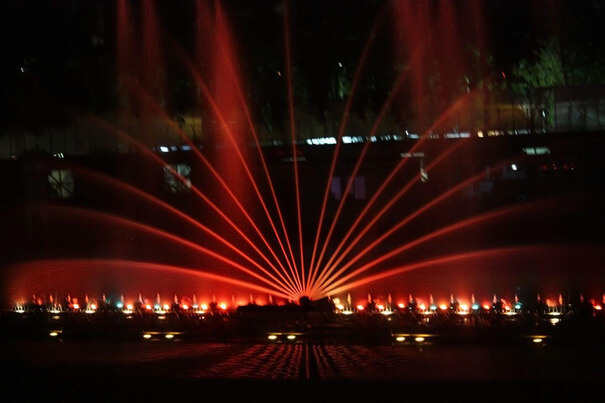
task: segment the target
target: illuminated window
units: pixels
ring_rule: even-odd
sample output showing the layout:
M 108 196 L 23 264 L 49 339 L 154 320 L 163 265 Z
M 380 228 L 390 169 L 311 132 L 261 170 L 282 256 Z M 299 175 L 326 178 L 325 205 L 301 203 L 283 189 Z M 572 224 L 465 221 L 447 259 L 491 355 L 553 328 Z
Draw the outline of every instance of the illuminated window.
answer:
M 525 147 L 521 150 L 527 155 L 546 155 L 550 154 L 550 149 L 547 147 Z
M 351 195 L 356 199 L 366 199 L 366 185 L 364 176 L 357 176 L 353 181 L 349 190 L 350 195 Z M 350 178 L 333 177 L 331 184 L 331 191 L 332 195 L 336 200 L 340 200 L 342 196 L 344 190 L 348 184 Z
M 332 195 L 336 200 L 340 200 L 342 197 L 342 187 L 341 178 L 339 177 L 333 177 L 331 183 L 331 191 Z
M 74 194 L 74 180 L 72 171 L 68 169 L 57 169 L 51 171 L 48 176 L 49 190 L 49 197 L 52 199 L 58 199 L 63 200 L 72 198 Z
M 182 163 L 178 163 L 176 164 L 166 165 L 163 170 L 163 174 L 166 187 L 169 192 L 177 194 L 182 193 L 189 193 L 191 188 L 191 169 L 190 165 Z

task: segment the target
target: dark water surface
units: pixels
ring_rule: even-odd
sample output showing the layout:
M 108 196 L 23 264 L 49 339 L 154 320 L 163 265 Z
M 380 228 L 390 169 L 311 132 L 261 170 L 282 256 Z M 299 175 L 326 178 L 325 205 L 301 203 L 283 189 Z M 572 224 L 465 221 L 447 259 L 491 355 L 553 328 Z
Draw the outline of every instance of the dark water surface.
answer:
M 282 400 L 311 400 L 346 397 L 354 400 L 376 398 L 461 398 L 481 400 L 488 397 L 500 398 L 505 396 L 554 401 L 566 399 L 579 400 L 605 381 L 605 349 L 584 346 L 486 345 L 454 345 L 392 346 L 279 344 L 164 343 L 91 343 L 5 342 L 0 345 L 4 380 L 10 386 L 6 389 L 15 399 L 37 392 L 53 401 L 70 396 L 125 400 L 144 397 L 154 400 L 169 400 L 173 397 L 198 397 L 203 401 L 217 401 L 234 397 L 252 399 L 264 397 Z

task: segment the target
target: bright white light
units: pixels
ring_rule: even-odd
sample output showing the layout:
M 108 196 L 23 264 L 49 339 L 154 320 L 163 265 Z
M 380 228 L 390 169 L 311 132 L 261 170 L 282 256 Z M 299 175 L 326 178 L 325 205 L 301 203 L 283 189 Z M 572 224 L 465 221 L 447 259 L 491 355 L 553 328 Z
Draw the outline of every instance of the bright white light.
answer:
M 164 146 L 160 146 L 159 148 L 160 152 L 166 153 L 170 151 L 170 149 L 168 147 Z
M 165 337 L 167 339 L 173 339 L 174 337 L 174 335 L 172 334 L 166 334 Z
M 512 163 L 511 168 L 513 171 L 517 171 L 518 168 L 516 164 L 513 164 Z
M 49 336 L 52 337 L 56 337 L 58 336 L 58 332 L 53 331 L 49 333 Z
M 405 341 L 405 337 L 401 336 L 397 336 L 399 337 L 396 337 L 396 341 L 401 342 Z
M 152 335 L 150 334 L 145 334 L 144 333 L 143 338 L 147 339 L 151 339 Z
M 416 337 L 415 336 L 415 341 L 420 343 L 425 341 L 425 338 L 420 336 Z
M 268 338 L 270 340 L 276 340 L 277 338 L 277 336 L 275 335 L 269 335 Z
M 287 338 L 288 340 L 292 340 L 296 339 L 296 336 L 294 335 L 288 335 Z
M 532 342 L 538 344 L 543 342 L 543 339 L 541 338 L 535 338 L 531 341 L 534 341 Z

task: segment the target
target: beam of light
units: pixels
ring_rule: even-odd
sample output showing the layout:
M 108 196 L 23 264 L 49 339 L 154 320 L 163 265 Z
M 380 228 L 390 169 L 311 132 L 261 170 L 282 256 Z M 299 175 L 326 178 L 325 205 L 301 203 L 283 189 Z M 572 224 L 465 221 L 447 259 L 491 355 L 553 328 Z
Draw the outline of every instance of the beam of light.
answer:
M 327 277 L 356 245 L 363 237 L 379 220 L 393 205 L 417 183 L 420 179 L 420 174 L 418 174 L 391 198 L 387 204 L 381 209 L 379 213 L 373 216 L 372 218 L 364 228 L 353 240 L 341 255 L 325 273 L 325 276 L 319 281 L 324 281 Z M 464 142 L 458 142 L 454 144 L 454 146 L 449 148 L 441 154 L 427 167 L 427 172 L 429 171 L 437 165 L 450 154 L 458 148 Z M 332 278 L 336 277 L 342 273 L 353 263 L 349 261 L 346 265 L 337 272 Z M 360 253 L 355 261 L 362 257 Z
M 103 222 L 113 222 L 117 224 L 138 230 L 144 233 L 153 235 L 187 247 L 212 257 L 271 286 L 281 291 L 286 294 L 291 294 L 293 290 L 280 286 L 278 281 L 271 273 L 264 269 L 261 270 L 267 277 L 265 277 L 218 253 L 175 235 L 157 228 L 115 215 L 82 209 L 74 207 L 64 207 L 54 206 L 52 207 L 40 207 L 39 210 L 46 210 L 58 212 L 67 213 L 69 217 L 73 217 L 77 214 L 85 216 L 89 220 L 93 218 Z M 273 282 L 266 278 L 273 280 Z
M 343 285 L 332 290 L 333 294 L 344 292 L 354 288 L 386 278 L 411 271 L 423 268 L 461 261 L 469 261 L 473 259 L 480 259 L 488 257 L 509 255 L 511 254 L 515 255 L 521 252 L 530 253 L 538 253 L 538 251 L 543 251 L 544 247 L 538 246 L 526 246 L 522 247 L 496 248 L 460 253 L 438 257 L 422 261 L 412 263 L 376 274 L 368 276 L 363 278 Z
M 218 118 L 222 127 L 228 135 L 231 142 L 235 148 L 237 154 L 260 202 L 285 258 L 291 274 L 298 288 L 303 288 L 295 273 L 296 263 L 281 211 L 258 138 L 257 132 L 254 127 L 248 106 L 243 96 L 240 80 L 235 68 L 232 53 L 224 50 L 225 45 L 222 40 L 218 42 L 223 45 L 221 48 L 225 54 L 223 58 L 226 61 L 227 69 L 231 75 L 232 84 L 235 88 L 237 94 L 253 136 L 271 192 L 284 234 L 289 253 L 286 253 L 282 240 L 277 230 L 272 216 L 269 212 L 265 201 L 258 187 L 257 183 L 248 166 L 235 139 L 222 113 L 210 91 L 196 68 L 192 65 L 191 61 L 178 45 L 177 48 L 180 52 L 181 58 L 185 63 L 189 70 L 191 75 L 198 86 L 203 92 L 213 111 Z M 220 27 L 226 39 L 228 36 L 228 31 L 226 28 L 226 22 L 219 3 L 217 3 L 217 19 L 221 22 Z M 202 11 L 202 6 L 198 3 L 198 12 Z M 229 38 L 224 40 L 230 42 Z
M 191 189 L 193 193 L 211 207 L 249 246 L 253 248 L 258 255 L 275 271 L 279 272 L 268 258 L 244 232 L 211 200 L 195 186 L 191 185 Z M 154 153 L 138 141 L 127 134 L 120 129 L 107 122 L 92 115 L 87 117 L 100 126 L 107 129 L 109 133 L 115 135 L 133 145 L 145 155 L 163 167 L 167 167 L 167 162 Z M 171 174 L 176 178 L 185 183 L 185 179 L 177 172 L 169 168 Z
M 409 159 L 401 159 L 398 163 L 386 179 L 385 179 L 357 217 L 339 244 L 326 264 L 325 267 L 330 267 L 340 251 L 345 245 L 350 236 L 352 236 L 354 231 L 379 197 L 400 170 L 406 163 Z M 420 141 L 416 142 L 409 152 L 413 153 L 416 150 L 427 140 L 423 137 Z M 326 276 L 325 270 L 316 282 L 316 284 L 321 283 Z
M 297 155 L 297 148 L 295 124 L 293 91 L 292 78 L 290 34 L 289 2 L 286 2 L 284 9 L 284 26 L 286 66 L 287 96 L 288 100 L 290 128 L 291 135 L 293 164 L 294 168 L 295 194 L 296 199 L 298 230 L 300 258 L 300 279 L 303 286 L 303 292 L 307 293 L 306 286 L 303 241 L 301 203 L 300 198 L 300 190 L 298 166 Z
M 285 223 L 279 201 L 278 201 L 274 186 L 262 149 L 259 139 L 259 137 L 252 119 L 248 105 L 244 97 L 240 82 L 236 79 L 235 84 L 237 94 L 255 143 L 255 148 L 258 152 L 261 163 L 278 217 L 288 249 L 292 265 L 296 268 L 296 260 L 293 251 L 292 246 Z M 229 63 L 228 66 L 232 75 L 236 76 L 232 63 Z M 265 208 L 267 215 L 272 227 L 274 227 L 272 218 Z M 281 242 L 281 240 L 278 236 L 278 241 Z M 259 192 L 255 186 L 255 191 Z M 263 203 L 263 199 L 259 196 L 259 197 Z
M 327 268 L 318 279 L 316 284 L 322 284 L 325 280 L 334 270 L 365 234 L 392 205 L 399 199 L 421 178 L 419 174 L 413 179 L 393 197 L 390 200 L 378 215 L 374 216 L 362 231 L 346 249 L 339 255 L 340 250 L 344 247 L 345 243 L 352 235 L 354 231 L 368 212 L 371 207 L 386 188 L 387 186 L 406 163 L 409 159 L 405 158 L 398 162 L 398 163 L 378 189 L 359 215 L 345 235 L 325 266 Z M 457 142 L 442 153 L 426 168 L 428 172 L 459 147 L 467 142 L 462 140 Z M 469 95 L 467 94 L 452 105 L 443 115 L 449 114 L 453 110 L 468 99 Z M 410 153 L 414 152 L 426 141 L 427 137 L 423 137 L 410 149 Z M 443 120 L 443 116 L 434 123 L 436 125 Z
M 414 240 L 379 257 L 332 283 L 326 280 L 324 292 L 331 293 L 331 290 L 341 284 L 390 258 L 395 256 L 426 242 L 441 236 L 478 224 L 512 214 L 535 207 L 536 203 L 508 207 L 486 213 L 463 220 L 439 229 Z
M 223 128 L 228 134 L 230 140 L 235 148 L 236 152 L 242 163 L 245 171 L 250 180 L 256 194 L 268 219 L 282 251 L 285 257 L 289 272 L 285 268 L 275 253 L 266 240 L 264 241 L 271 254 L 281 267 L 286 276 L 290 277 L 290 281 L 294 283 L 298 289 L 302 290 L 302 286 L 296 274 L 295 268 L 289 258 L 270 213 L 262 195 L 252 174 L 240 151 L 239 147 L 235 141 L 229 127 L 203 80 L 196 74 L 194 70 L 191 71 L 198 86 L 201 89 Z M 264 237 L 255 224 L 252 224 L 259 236 Z M 188 142 L 189 141 L 179 128 L 179 135 Z M 191 147 L 195 150 L 196 154 L 203 155 L 196 147 Z M 245 209 L 238 200 L 236 202 L 241 209 Z M 229 194 L 234 198 L 237 197 L 228 189 Z M 246 217 L 252 220 L 246 212 L 244 212 Z
M 156 205 L 180 218 L 198 228 L 235 252 L 263 272 L 264 269 L 259 263 L 214 231 L 188 215 L 152 195 L 126 183 L 103 174 L 80 167 L 76 169 L 98 181 L 106 182 L 111 185 L 125 189 L 131 194 L 139 197 L 151 203 Z M 281 286 L 290 289 L 295 292 L 288 281 L 278 271 L 277 273 L 280 277 L 282 281 L 277 281 Z
M 71 265 L 70 270 L 90 271 L 92 269 L 101 271 L 113 268 L 117 268 L 130 270 L 135 269 L 141 270 L 164 271 L 207 279 L 242 287 L 257 291 L 263 293 L 270 293 L 282 298 L 289 298 L 291 293 L 284 293 L 256 284 L 222 275 L 210 273 L 193 268 L 130 260 L 114 259 L 98 259 L 54 259 L 38 260 L 12 265 L 11 268 L 19 275 L 23 275 L 24 272 L 32 272 L 30 274 L 39 277 L 39 273 L 45 273 L 60 272 L 66 270 L 66 265 Z M 131 305 L 128 309 L 132 309 Z
M 358 159 L 352 174 L 349 176 L 349 180 L 340 202 L 338 209 L 327 237 L 316 265 L 311 287 L 313 287 L 322 280 L 314 281 L 320 266 L 323 256 L 327 250 L 328 243 L 335 224 L 347 198 L 353 182 L 369 147 L 370 142 L 366 142 Z M 351 105 L 352 97 L 356 88 L 360 73 L 359 70 L 363 63 L 358 66 L 352 92 L 345 109 L 345 116 L 341 125 L 336 149 L 334 153 L 324 197 L 315 243 L 317 245 L 325 212 L 325 208 L 337 157 L 339 152 L 341 141 L 349 111 Z M 406 68 L 400 73 L 397 81 L 393 87 L 378 116 L 368 137 L 370 138 L 375 135 L 383 118 L 386 114 L 388 107 L 399 90 L 410 69 Z M 371 43 L 369 39 L 362 55 L 362 62 L 364 62 Z M 343 241 L 332 256 L 336 255 L 346 240 Z M 373 33 L 379 20 L 378 16 L 374 22 Z M 416 51 L 412 57 L 413 60 L 418 57 L 420 53 Z M 421 144 L 417 144 L 412 150 L 416 149 Z M 424 143 L 423 139 L 418 143 Z M 326 265 L 330 266 L 330 262 Z
M 406 69 L 400 73 L 398 80 L 393 87 L 378 116 L 371 130 L 368 140 L 365 143 L 352 172 L 349 176 L 346 187 L 344 191 L 337 210 L 332 219 L 332 221 L 322 249 L 318 259 L 313 278 L 311 281 L 311 286 L 315 288 L 315 278 L 324 255 L 328 249 L 328 245 L 348 196 L 355 178 L 360 168 L 371 143 L 369 139 L 375 135 L 378 130 L 381 123 L 385 116 L 392 101 L 403 83 L 408 70 Z M 320 279 L 317 283 L 321 283 Z M 330 175 L 330 181 L 332 175 Z
M 116 53 L 116 73 L 118 84 L 118 92 L 120 97 L 125 96 L 123 86 L 126 81 L 132 80 L 132 73 L 131 68 L 134 56 L 132 50 L 134 48 L 133 41 L 132 28 L 133 24 L 128 0 L 118 0 L 117 6 L 116 27 L 117 34 Z
M 333 272 L 346 256 L 371 228 L 390 208 L 398 200 L 414 185 L 419 181 L 421 175 L 417 175 L 395 195 L 390 200 L 381 210 L 379 214 L 374 215 L 370 221 L 341 254 L 338 258 L 337 254 L 344 244 L 341 243 L 328 262 L 325 270 L 317 281 L 318 288 L 325 284 L 329 275 Z M 463 142 L 458 142 L 441 154 L 427 167 L 427 173 L 435 166 L 452 152 L 456 150 Z M 351 235 L 353 230 L 358 222 L 356 221 L 346 234 L 343 240 L 348 239 Z M 340 270 L 330 278 L 328 282 L 339 276 L 346 268 Z M 403 159 L 398 164 L 394 171 L 404 164 L 407 159 Z
M 314 267 L 315 258 L 317 251 L 321 231 L 327 206 L 328 197 L 330 193 L 331 183 L 342 143 L 342 139 L 348 120 L 353 101 L 369 52 L 374 41 L 374 33 L 377 27 L 380 15 L 375 18 L 375 20 L 372 28 L 364 46 L 362 53 L 354 74 L 351 88 L 351 92 L 348 97 L 342 119 L 339 127 L 336 146 L 333 154 L 323 198 L 322 205 L 320 212 L 310 265 L 309 276 L 309 283 L 312 287 L 316 272 L 321 260 L 321 255 L 316 267 Z
M 330 282 L 332 281 L 340 275 L 352 265 L 385 239 L 423 213 L 439 203 L 447 199 L 467 186 L 484 177 L 485 173 L 483 171 L 475 175 L 474 175 L 439 195 L 396 224 L 377 238 L 376 239 L 339 269 L 339 271 L 333 275 Z M 502 165 L 502 163 L 497 165 L 498 166 Z
M 164 116 L 169 126 L 189 145 L 196 155 L 204 164 L 213 175 L 227 193 L 255 231 L 266 247 L 271 255 L 282 269 L 282 272 L 288 276 L 288 272 L 285 268 L 266 238 L 256 223 L 242 203 L 233 192 L 231 188 L 194 143 L 184 134 L 176 122 L 169 117 L 163 109 L 140 88 L 136 87 L 143 100 L 158 113 Z M 222 126 L 226 131 L 232 142 L 236 143 L 226 121 L 224 119 L 217 106 L 212 102 L 213 109 L 219 118 Z M 249 171 L 247 164 L 239 152 L 238 144 L 235 144 L 235 149 L 237 150 L 242 162 L 252 181 L 256 185 L 252 175 Z M 204 92 L 208 91 L 206 87 L 201 83 L 197 83 L 202 85 Z M 213 101 L 211 95 L 208 93 L 209 101 Z M 280 244 L 285 255 L 283 244 Z M 276 273 L 279 270 L 275 269 Z

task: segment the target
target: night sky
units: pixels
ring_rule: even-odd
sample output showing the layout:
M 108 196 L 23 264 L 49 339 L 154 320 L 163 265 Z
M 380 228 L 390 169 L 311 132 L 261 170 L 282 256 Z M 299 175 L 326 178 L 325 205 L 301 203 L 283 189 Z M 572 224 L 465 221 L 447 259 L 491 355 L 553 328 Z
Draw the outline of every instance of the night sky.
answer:
M 34 105 L 65 104 L 86 111 L 102 112 L 116 107 L 115 79 L 116 67 L 116 1 L 59 0 L 55 1 L 25 0 L 21 1 L 4 1 L 0 6 L 0 44 L 4 52 L 0 66 L 2 127 L 23 124 Z M 374 90 L 385 93 L 391 89 L 392 77 L 385 73 L 385 61 L 393 51 L 393 32 L 388 26 L 393 3 L 381 0 L 359 1 L 336 0 L 332 1 L 295 1 L 290 3 L 294 70 L 306 89 L 309 102 L 320 106 L 325 105 L 334 75 L 339 74 L 338 62 L 352 75 L 374 23 L 378 20 L 374 50 L 366 67 L 375 74 Z M 599 1 L 514 0 L 506 1 L 456 2 L 460 40 L 473 44 L 478 40 L 468 28 L 477 22 L 464 10 L 469 4 L 480 9 L 488 52 L 493 60 L 490 69 L 496 74 L 507 72 L 522 58 L 530 58 L 541 41 L 554 37 L 559 39 L 563 48 L 587 58 L 603 61 L 604 56 L 601 44 L 604 35 L 605 8 Z M 283 68 L 284 6 L 281 1 L 246 1 L 230 0 L 221 3 L 231 21 L 246 80 L 250 83 L 252 96 L 260 91 L 252 84 L 260 82 L 265 90 L 272 82 L 265 77 Z M 164 47 L 171 49 L 179 46 L 189 52 L 193 45 L 193 1 L 158 1 L 158 7 Z M 176 110 L 191 108 L 190 94 L 187 89 L 187 78 L 175 60 L 176 56 L 167 51 L 167 66 L 171 78 L 169 91 L 174 95 L 170 107 Z M 60 117 L 39 116 L 40 121 L 57 125 Z M 139 1 L 130 1 L 134 14 L 139 7 Z
M 291 36 L 293 89 L 297 116 L 304 122 L 319 121 L 323 126 L 336 128 L 365 45 L 372 40 L 352 109 L 358 120 L 377 115 L 400 73 L 409 67 L 411 76 L 393 104 L 405 112 L 394 123 L 403 129 L 419 113 L 424 96 L 443 100 L 436 112 L 438 116 L 460 92 L 462 78 L 468 78 L 468 94 L 473 88 L 510 90 L 514 68 L 524 59 L 534 62 L 536 52 L 548 40 L 556 39 L 564 58 L 580 71 L 586 66 L 601 66 L 584 75 L 585 84 L 604 84 L 605 49 L 601 44 L 605 34 L 605 5 L 598 0 L 560 1 L 537 0 L 425 2 L 424 19 L 397 20 L 397 11 L 404 2 L 333 0 L 292 1 L 286 5 L 281 1 L 226 0 L 220 3 L 228 22 L 247 98 L 254 121 L 285 137 L 288 130 L 288 107 L 284 42 L 286 8 Z M 117 13 L 115 1 L 71 0 L 13 0 L 0 2 L 0 137 L 7 133 L 44 133 L 46 128 L 66 128 L 80 115 L 107 116 L 119 109 L 125 89 L 119 88 L 119 40 Z M 158 43 L 148 44 L 150 36 L 141 38 L 144 0 L 127 2 L 134 22 L 130 56 L 140 59 L 146 48 L 163 54 L 158 59 L 165 71 L 165 92 L 160 103 L 168 115 L 208 113 L 209 103 L 204 101 L 182 58 L 184 54 L 210 81 L 218 76 L 211 58 L 195 58 L 197 48 L 194 1 L 156 1 L 159 32 L 155 32 Z M 519 257 L 519 267 L 531 266 L 536 254 L 545 258 L 546 264 L 572 265 L 576 256 L 582 256 L 586 274 L 598 274 L 601 254 L 596 247 L 604 235 L 591 218 L 603 217 L 598 207 L 600 194 L 595 198 L 585 194 L 581 206 L 595 209 L 584 214 L 576 212 L 564 220 L 566 225 L 578 218 L 587 226 L 556 240 L 567 247 L 555 251 L 535 244 L 536 249 L 507 249 L 501 254 Z M 463 272 L 485 284 L 501 282 L 503 287 L 514 288 L 516 284 L 501 272 Z M 537 288 L 539 281 L 549 284 L 546 267 L 530 274 L 522 273 L 517 277 Z M 547 241 L 551 220 L 570 206 L 562 203 L 536 226 Z M 145 81 L 146 63 L 135 59 L 136 83 Z M 551 283 L 555 289 L 571 277 L 568 271 Z M 452 282 L 455 276 L 449 266 L 437 268 Z M 414 284 L 423 282 L 422 273 L 412 275 Z M 514 226 L 523 236 L 528 227 L 518 224 Z M 587 243 L 575 250 L 569 240 Z M 382 290 L 389 287 L 388 281 L 375 283 Z M 596 181 L 594 174 L 586 176 L 591 187 Z M 110 234 L 128 242 L 127 234 Z M 112 161 L 112 168 L 119 172 L 120 162 Z M 428 37 L 426 54 L 420 44 Z M 479 267 L 484 256 L 473 256 Z M 203 49 L 215 49 L 211 39 Z M 576 193 L 565 202 L 574 205 Z M 447 38 L 448 28 L 458 33 Z M 413 51 L 403 52 L 404 44 Z M 428 282 L 425 289 L 438 285 Z M 515 239 L 512 234 L 497 234 Z M 521 248 L 523 240 L 514 240 Z M 534 242 L 539 236 L 526 238 Z

